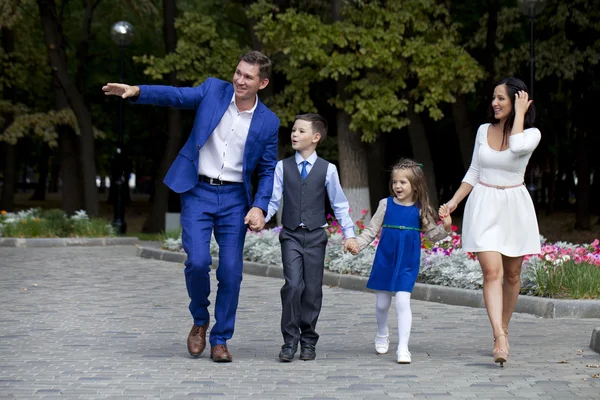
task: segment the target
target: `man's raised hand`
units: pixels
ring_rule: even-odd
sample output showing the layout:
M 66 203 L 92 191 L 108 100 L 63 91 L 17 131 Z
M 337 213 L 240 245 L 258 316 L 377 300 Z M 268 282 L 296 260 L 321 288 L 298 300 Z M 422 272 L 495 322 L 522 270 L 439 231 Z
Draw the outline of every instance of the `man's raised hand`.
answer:
M 140 90 L 138 86 L 130 86 L 125 84 L 115 83 L 107 83 L 102 89 L 105 95 L 114 95 L 122 97 L 124 99 L 131 97 L 135 97 L 139 95 Z

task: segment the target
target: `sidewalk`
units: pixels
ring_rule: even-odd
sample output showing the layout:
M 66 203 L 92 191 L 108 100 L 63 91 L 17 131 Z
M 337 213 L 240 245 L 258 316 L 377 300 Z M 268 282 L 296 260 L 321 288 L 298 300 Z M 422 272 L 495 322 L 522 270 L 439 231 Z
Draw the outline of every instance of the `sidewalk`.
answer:
M 511 357 L 503 369 L 492 364 L 492 338 L 485 310 L 417 301 L 413 302 L 413 329 L 410 346 L 414 361 L 411 365 L 396 365 L 394 350 L 383 356 L 375 356 L 372 343 L 375 335 L 374 296 L 369 293 L 324 287 L 324 308 L 317 328 L 321 335 L 315 362 L 279 363 L 276 358 L 281 342 L 279 330 L 281 280 L 244 275 L 235 335 L 228 345 L 235 361 L 231 364 L 214 364 L 205 355 L 197 360 L 188 356 L 185 343 L 191 325 L 182 264 L 137 258 L 135 246 L 128 247 L 48 248 L 33 249 L 1 248 L 0 264 L 0 398 L 112 398 L 327 399 L 437 398 L 518 399 L 600 399 L 600 367 L 600 355 L 588 348 L 590 335 L 600 321 L 591 319 L 543 319 L 525 314 L 516 314 L 511 325 Z M 392 335 L 396 333 L 393 307 L 389 316 Z M 393 335 L 392 346 L 398 342 Z

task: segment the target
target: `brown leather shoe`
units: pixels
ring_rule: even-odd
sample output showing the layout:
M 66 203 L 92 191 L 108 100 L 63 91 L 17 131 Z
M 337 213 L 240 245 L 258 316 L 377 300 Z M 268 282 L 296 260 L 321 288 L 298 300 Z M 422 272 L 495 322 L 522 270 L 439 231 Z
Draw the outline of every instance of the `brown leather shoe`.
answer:
M 209 324 L 207 323 L 203 326 L 198 326 L 194 324 L 188 336 L 187 342 L 187 346 L 189 354 L 193 357 L 199 357 L 205 349 L 206 345 L 206 334 Z
M 211 347 L 211 351 L 210 358 L 215 362 L 230 362 L 232 361 L 232 357 L 228 350 L 227 346 L 222 344 L 221 344 L 216 345 Z

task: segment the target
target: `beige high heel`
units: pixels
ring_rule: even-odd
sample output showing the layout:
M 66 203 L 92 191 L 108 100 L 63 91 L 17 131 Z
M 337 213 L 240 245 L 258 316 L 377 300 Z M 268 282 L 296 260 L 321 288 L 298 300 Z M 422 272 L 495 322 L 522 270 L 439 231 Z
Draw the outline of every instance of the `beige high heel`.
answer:
M 502 349 L 498 350 L 493 351 L 493 358 L 495 363 L 499 363 L 502 368 L 504 363 L 508 360 L 508 351 L 506 351 Z M 496 342 L 498 338 L 503 337 L 507 338 L 506 334 L 501 334 L 494 337 L 494 342 Z

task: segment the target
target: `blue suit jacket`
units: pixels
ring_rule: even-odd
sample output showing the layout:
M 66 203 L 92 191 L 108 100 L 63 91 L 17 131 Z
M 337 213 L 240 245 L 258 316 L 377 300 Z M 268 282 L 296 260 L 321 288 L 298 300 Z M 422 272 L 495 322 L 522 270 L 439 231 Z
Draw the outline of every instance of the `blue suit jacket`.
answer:
M 209 78 L 199 86 L 191 88 L 152 85 L 141 85 L 139 98 L 134 102 L 138 104 L 149 104 L 186 109 L 196 109 L 194 124 L 190 136 L 174 161 L 164 179 L 164 183 L 175 192 L 180 193 L 186 192 L 195 186 L 198 180 L 198 168 L 199 152 L 219 123 L 229 105 L 234 92 L 233 84 L 214 78 Z M 248 204 L 260 208 L 266 212 L 272 194 L 274 174 L 277 158 L 278 131 L 280 122 L 275 114 L 259 101 L 252 118 L 243 155 L 243 180 L 247 195 Z M 256 197 L 252 203 L 251 177 L 256 168 L 258 172 L 258 185 Z

